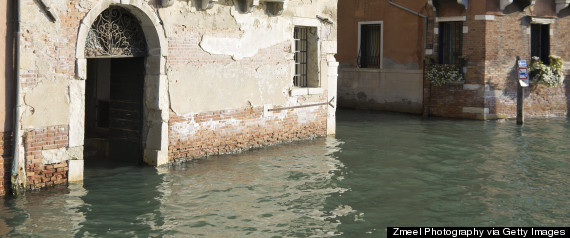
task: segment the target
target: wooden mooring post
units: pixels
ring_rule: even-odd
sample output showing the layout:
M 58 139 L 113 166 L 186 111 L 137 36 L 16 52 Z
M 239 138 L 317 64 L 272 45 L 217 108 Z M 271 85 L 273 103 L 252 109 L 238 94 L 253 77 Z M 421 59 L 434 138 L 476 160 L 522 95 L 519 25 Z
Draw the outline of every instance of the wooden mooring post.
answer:
M 523 125 L 524 123 L 524 89 L 521 85 L 520 81 L 518 82 L 517 83 L 517 125 Z
M 517 86 L 517 125 L 524 125 L 524 95 L 525 91 L 524 88 L 529 86 L 529 73 L 527 64 L 526 60 L 522 60 L 518 55 L 517 58 Z

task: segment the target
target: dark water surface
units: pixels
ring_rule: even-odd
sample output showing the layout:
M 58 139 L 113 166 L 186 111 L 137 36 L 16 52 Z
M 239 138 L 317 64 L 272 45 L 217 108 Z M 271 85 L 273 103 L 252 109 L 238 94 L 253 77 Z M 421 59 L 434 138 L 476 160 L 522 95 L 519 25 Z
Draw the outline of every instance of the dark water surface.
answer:
M 391 226 L 570 226 L 570 122 L 567 118 L 529 119 L 524 127 L 516 126 L 514 121 L 465 121 L 434 119 L 426 120 L 408 115 L 340 110 L 338 114 L 337 136 L 272 147 L 238 155 L 219 156 L 164 168 L 87 166 L 84 183 L 27 193 L 21 197 L 0 198 L 0 236 L 13 237 L 290 237 L 324 237 L 337 235 L 347 237 L 386 237 L 385 228 Z

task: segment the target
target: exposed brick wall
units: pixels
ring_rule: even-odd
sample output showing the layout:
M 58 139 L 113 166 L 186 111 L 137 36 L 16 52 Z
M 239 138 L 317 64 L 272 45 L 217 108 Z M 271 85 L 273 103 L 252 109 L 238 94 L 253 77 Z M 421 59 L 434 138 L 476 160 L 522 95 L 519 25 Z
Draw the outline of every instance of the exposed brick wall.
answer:
M 460 118 L 478 119 L 476 114 L 463 112 L 463 107 L 469 107 L 484 108 L 484 96 L 479 92 L 471 90 L 464 90 L 463 83 L 440 86 L 435 86 L 425 83 L 424 96 L 424 110 L 430 110 L 426 112 L 433 116 Z M 483 85 L 485 78 L 485 21 L 475 21 L 472 16 L 468 16 L 467 21 L 463 22 L 463 26 L 468 28 L 468 32 L 463 34 L 463 55 L 467 57 L 467 71 L 464 78 L 464 84 L 478 84 Z M 434 52 L 437 58 L 439 35 L 434 35 Z
M 263 117 L 263 107 L 246 108 L 195 113 L 180 115 L 170 112 L 169 129 L 169 157 L 171 161 L 181 159 L 190 159 L 212 155 L 232 153 L 278 143 L 326 135 L 327 106 L 316 107 L 295 109 L 276 112 L 271 116 Z M 239 62 L 241 68 L 257 69 L 261 65 L 283 65 L 287 67 L 291 64 L 291 42 L 287 41 L 276 45 L 259 50 L 254 57 L 249 57 L 235 61 L 231 56 L 211 54 L 205 51 L 199 46 L 204 35 L 216 33 L 216 31 L 183 25 L 172 25 L 172 29 L 175 33 L 168 38 L 169 51 L 167 62 L 169 66 L 199 65 L 216 64 L 221 66 Z M 237 29 L 224 29 L 224 36 L 239 38 L 242 33 Z M 326 55 L 323 51 L 320 60 L 326 60 Z M 318 101 L 326 102 L 325 94 Z M 313 104 L 308 101 L 302 104 Z
M 524 22 L 525 16 L 523 12 L 516 12 L 508 15 L 497 17 L 495 21 L 488 21 L 487 39 L 486 68 L 487 75 L 486 82 L 491 90 L 500 91 L 501 94 L 488 98 L 486 103 L 490 110 L 490 114 L 496 114 L 511 117 L 516 117 L 516 100 L 517 88 L 516 57 L 519 56 L 523 59 L 530 60 L 530 31 L 528 22 Z M 567 85 L 550 88 L 542 85 L 535 85 L 526 89 L 525 100 L 525 116 L 558 116 L 566 114 L 568 110 L 568 100 L 570 93 Z M 570 20 L 566 18 L 556 18 L 556 23 L 550 26 L 554 33 L 550 38 L 551 54 L 562 56 L 565 61 L 570 60 L 567 44 L 570 39 L 568 28 Z
M 171 158 L 193 157 L 232 152 L 288 140 L 292 140 L 326 134 L 326 124 L 327 110 L 325 105 L 317 108 L 287 110 L 266 118 L 261 117 L 261 108 L 202 113 L 194 115 L 175 116 L 173 112 L 170 129 L 171 133 L 170 154 Z M 78 31 L 85 16 L 96 1 L 84 2 L 77 0 L 68 0 L 66 9 L 57 13 L 58 20 L 47 27 L 39 23 L 38 19 L 29 19 L 23 22 L 21 46 L 22 54 L 28 57 L 26 63 L 21 69 L 21 92 L 26 93 L 32 91 L 38 84 L 51 79 L 63 79 L 74 80 L 76 76 L 76 50 Z M 27 179 L 27 189 L 33 189 L 67 182 L 68 162 L 45 165 L 42 161 L 42 151 L 68 147 L 68 125 L 28 130 L 22 134 L 25 152 Z M 200 28 L 196 25 L 183 22 L 167 23 L 169 54 L 167 61 L 168 69 L 172 66 L 194 64 L 199 65 L 214 64 L 225 65 L 238 62 L 230 56 L 210 54 L 201 49 L 199 44 L 205 34 L 222 34 L 226 37 L 240 38 L 244 32 L 237 27 L 224 28 L 208 27 Z M 291 40 L 260 50 L 255 56 L 239 60 L 240 66 L 255 69 L 267 65 L 282 65 L 286 68 L 292 66 Z M 179 133 L 176 126 L 186 123 L 189 127 L 196 120 L 200 121 L 198 126 L 200 134 L 190 133 Z M 220 120 L 214 120 L 218 130 L 210 130 L 204 118 L 219 113 Z M 24 6 L 29 9 L 40 12 L 34 2 L 28 2 Z M 160 5 L 161 0 L 149 0 L 148 3 L 155 8 Z M 322 31 L 326 31 L 331 26 L 322 26 Z M 324 51 L 320 59 L 327 59 Z M 306 97 L 316 102 L 315 97 Z M 327 101 L 324 96 L 319 101 Z M 4 165 L 9 161 L 4 159 Z
M 169 146 L 169 158 L 174 159 L 188 159 L 212 155 L 232 153 L 287 141 L 292 141 L 326 135 L 327 106 L 322 106 L 316 107 L 292 109 L 275 112 L 271 116 L 263 117 L 263 108 L 259 107 L 222 111 L 208 112 L 181 116 L 171 113 L 170 117 L 169 132 L 170 139 Z
M 478 92 L 469 90 L 464 90 L 462 84 L 450 84 L 452 85 L 436 86 L 431 86 L 430 91 L 431 95 L 427 102 L 430 106 L 430 115 L 435 116 L 457 118 L 477 119 L 477 115 L 470 113 L 463 113 L 463 107 L 482 107 L 483 103 L 483 97 L 480 96 Z
M 22 39 L 20 47 L 23 55 L 28 54 L 33 54 L 38 56 L 38 58 L 50 58 L 42 62 L 49 62 L 49 72 L 42 72 L 36 68 L 26 67 L 20 67 L 20 74 L 21 90 L 25 91 L 30 89 L 49 76 L 53 76 L 75 78 L 75 71 L 76 49 L 78 31 L 82 20 L 88 11 L 80 7 L 79 0 L 67 0 L 68 10 L 58 15 L 58 20 L 53 24 L 57 24 L 58 32 L 57 36 L 51 35 L 42 30 L 46 26 L 29 24 L 24 26 L 25 30 L 21 34 Z M 28 5 L 35 5 L 35 3 L 29 1 Z M 36 50 L 41 47 L 41 51 Z
M 481 20 L 475 20 L 473 16 L 467 16 L 467 21 L 463 24 L 468 27 L 469 31 L 463 38 L 463 55 L 467 56 L 468 63 L 465 84 L 481 85 L 478 90 L 465 90 L 459 85 L 453 85 L 438 87 L 426 85 L 424 91 L 425 110 L 429 110 L 430 114 L 435 116 L 469 118 L 482 118 L 470 113 L 463 113 L 462 108 L 467 107 L 485 108 L 489 110 L 489 118 L 516 117 L 517 72 L 516 57 L 519 56 L 523 59 L 530 60 L 530 24 L 526 13 L 520 12 L 515 12 L 505 15 L 497 15 L 494 20 L 485 21 Z M 570 83 L 552 88 L 541 85 L 534 85 L 525 90 L 525 115 L 531 117 L 560 116 L 568 113 L 570 105 Z M 570 16 L 561 18 L 555 18 L 555 24 L 550 26 L 554 33 L 551 37 L 551 54 L 561 56 L 566 62 L 570 62 L 570 54 L 567 44 L 570 40 Z M 433 52 L 437 52 L 437 44 Z
M 29 130 L 25 132 L 24 143 L 25 147 L 27 184 L 27 189 L 35 189 L 48 186 L 67 183 L 68 162 L 67 161 L 55 164 L 44 165 L 42 161 L 42 151 L 68 147 L 68 126 L 56 126 L 46 128 Z
M 10 182 L 12 162 L 12 157 L 13 159 L 12 153 L 13 137 L 12 132 L 4 132 L 0 134 L 0 196 L 4 195 L 9 192 L 11 184 Z

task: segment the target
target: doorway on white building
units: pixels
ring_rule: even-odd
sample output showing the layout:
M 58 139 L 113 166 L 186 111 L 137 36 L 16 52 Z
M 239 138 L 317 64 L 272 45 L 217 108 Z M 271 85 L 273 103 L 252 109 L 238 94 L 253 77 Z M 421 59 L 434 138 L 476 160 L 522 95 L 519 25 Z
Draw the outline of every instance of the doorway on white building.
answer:
M 113 6 L 102 12 L 94 22 L 89 32 L 86 43 L 85 52 L 87 60 L 87 75 L 85 91 L 85 129 L 84 156 L 87 164 L 93 161 L 103 161 L 115 164 L 138 164 L 143 162 L 143 135 L 144 89 L 147 48 L 145 37 L 138 19 L 127 10 L 117 6 Z

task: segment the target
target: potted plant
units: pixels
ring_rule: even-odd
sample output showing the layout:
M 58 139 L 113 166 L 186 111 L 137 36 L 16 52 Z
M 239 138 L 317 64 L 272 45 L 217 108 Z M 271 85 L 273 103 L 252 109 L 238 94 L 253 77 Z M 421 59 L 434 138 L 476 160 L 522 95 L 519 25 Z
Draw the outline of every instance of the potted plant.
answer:
M 563 83 L 565 77 L 563 72 L 563 68 L 564 62 L 562 58 L 557 56 L 551 55 L 549 57 L 550 61 L 550 65 L 545 65 L 539 58 L 535 56 L 531 58 L 531 63 L 529 68 L 532 72 L 532 79 L 533 83 L 538 83 L 543 84 L 549 87 L 554 87 L 559 85 Z

